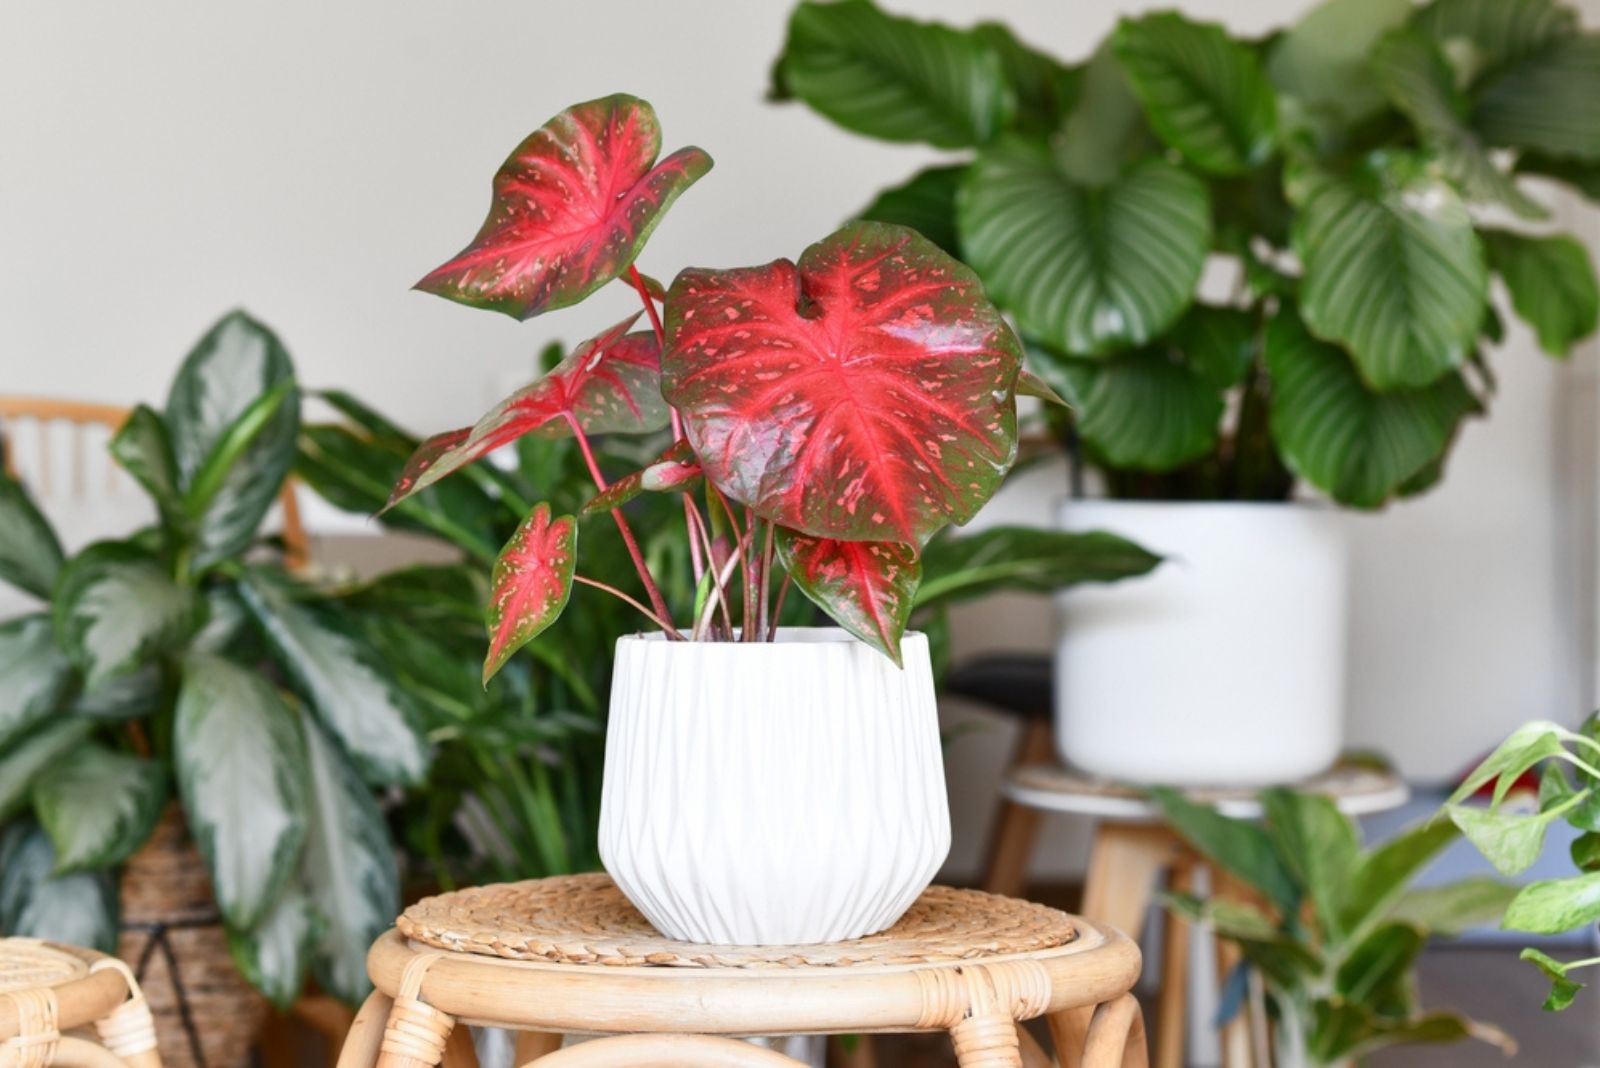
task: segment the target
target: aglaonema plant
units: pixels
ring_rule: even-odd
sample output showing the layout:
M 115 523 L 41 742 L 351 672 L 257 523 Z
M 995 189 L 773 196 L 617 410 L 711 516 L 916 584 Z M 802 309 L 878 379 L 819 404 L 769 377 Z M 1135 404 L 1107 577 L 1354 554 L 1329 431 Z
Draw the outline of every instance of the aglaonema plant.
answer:
M 613 280 L 625 280 L 644 307 L 590 340 L 473 425 L 429 438 L 411 456 L 388 503 L 394 509 L 439 480 L 521 437 L 572 437 L 589 471 L 596 495 L 574 514 L 535 501 L 493 565 L 485 681 L 560 615 L 576 583 L 601 589 L 628 602 L 673 640 L 771 641 L 790 586 L 796 586 L 845 630 L 896 659 L 923 573 L 923 549 L 945 526 L 967 522 L 998 488 L 1017 454 L 1016 394 L 1051 392 L 1021 369 L 1021 345 L 970 270 L 910 228 L 880 223 L 855 223 L 810 246 L 797 260 L 736 269 L 685 269 L 666 290 L 639 272 L 634 261 L 669 205 L 712 167 L 704 151 L 687 147 L 657 162 L 661 141 L 654 111 L 643 100 L 618 94 L 564 110 L 518 146 L 496 175 L 491 213 L 470 245 L 418 283 L 422 290 L 522 319 L 579 302 Z M 696 596 L 690 615 L 676 617 L 633 532 L 625 505 L 644 492 L 677 494 Z M 608 512 L 633 563 L 640 596 L 579 570 L 581 521 Z M 669 440 L 654 461 L 614 479 L 603 471 L 591 441 L 597 436 L 664 431 Z

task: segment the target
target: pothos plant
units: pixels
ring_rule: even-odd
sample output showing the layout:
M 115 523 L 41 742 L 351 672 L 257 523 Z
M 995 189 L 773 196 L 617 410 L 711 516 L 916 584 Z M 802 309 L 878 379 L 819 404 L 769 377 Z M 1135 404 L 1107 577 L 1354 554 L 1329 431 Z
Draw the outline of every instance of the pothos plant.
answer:
M 149 496 L 160 521 L 123 539 L 97 542 L 70 557 L 19 483 L 0 477 L 0 577 L 46 604 L 0 627 L 0 930 L 116 949 L 118 921 L 117 869 L 144 845 L 164 809 L 176 801 L 204 861 L 233 956 L 243 975 L 282 1006 L 298 995 L 308 966 L 329 992 L 355 1002 L 368 990 L 364 959 L 371 940 L 391 923 L 399 902 L 395 850 L 372 790 L 420 781 L 432 757 L 419 703 L 393 680 L 350 609 L 297 582 L 259 529 L 294 461 L 301 399 L 288 353 L 270 329 L 237 312 L 214 325 L 183 362 L 162 410 L 140 405 L 111 440 L 112 456 Z
M 1153 793 L 1169 825 L 1225 879 L 1206 898 L 1187 893 L 1168 894 L 1167 906 L 1188 919 L 1205 923 L 1239 947 L 1243 963 L 1229 978 L 1226 1002 L 1236 1010 L 1257 992 L 1273 1025 L 1274 1064 L 1314 1066 L 1349 1065 L 1382 1048 L 1414 1042 L 1452 1042 L 1472 1037 L 1513 1051 L 1514 1045 L 1498 1028 L 1448 1012 L 1420 1008 L 1414 964 L 1430 935 L 1448 935 L 1499 916 L 1515 889 L 1492 879 L 1471 878 L 1443 886 L 1414 888 L 1413 881 L 1458 834 L 1447 821 L 1425 821 L 1374 847 L 1363 848 L 1358 827 L 1326 797 L 1274 788 L 1259 794 L 1264 820 L 1233 819 L 1164 788 Z
M 1345 504 L 1368 509 L 1433 486 L 1465 417 L 1483 411 L 1495 385 L 1486 352 L 1503 338 L 1490 280 L 1497 277 L 1547 353 L 1562 357 L 1595 329 L 1600 300 L 1588 251 L 1574 236 L 1551 231 L 1530 179 L 1600 196 L 1600 35 L 1584 31 L 1571 7 L 1546 0 L 1328 0 L 1291 27 L 1252 40 L 1170 10 L 1125 18 L 1087 60 L 1069 64 L 1022 42 L 996 22 L 963 29 L 887 15 L 869 0 L 805 1 L 795 8 L 774 74 L 773 97 L 800 100 L 841 127 L 870 137 L 964 152 L 878 195 L 860 217 L 911 225 L 972 266 L 996 303 L 1016 319 L 1035 367 L 1073 403 L 1063 422 L 1068 441 L 1102 473 L 1113 497 L 1284 500 L 1300 480 Z
M 633 261 L 671 203 L 712 167 L 704 151 L 686 147 L 658 161 L 661 137 L 652 107 L 636 97 L 617 95 L 569 107 L 520 144 L 497 172 L 490 215 L 470 245 L 417 284 L 425 291 L 523 319 L 579 302 L 614 280 L 626 279 L 644 308 L 595 337 L 473 425 L 429 438 L 408 461 L 389 502 L 392 509 L 470 463 L 521 437 L 572 437 L 588 468 L 596 493 L 573 515 L 536 502 L 494 563 L 488 612 L 486 680 L 560 615 L 576 582 L 628 601 L 671 640 L 772 641 L 789 586 L 796 586 L 844 629 L 895 659 L 923 574 L 923 547 L 947 525 L 969 520 L 999 487 L 1017 452 L 1016 393 L 1052 394 L 1021 368 L 1021 345 L 970 270 L 908 227 L 867 222 L 847 226 L 790 260 L 728 270 L 686 268 L 666 290 L 639 272 Z M 640 547 L 623 506 L 646 491 L 678 495 L 696 596 L 690 615 L 675 615 Z M 640 595 L 577 570 L 580 519 L 608 512 L 631 559 Z M 595 434 L 644 434 L 665 428 L 671 441 L 652 462 L 616 478 L 603 472 L 590 441 Z

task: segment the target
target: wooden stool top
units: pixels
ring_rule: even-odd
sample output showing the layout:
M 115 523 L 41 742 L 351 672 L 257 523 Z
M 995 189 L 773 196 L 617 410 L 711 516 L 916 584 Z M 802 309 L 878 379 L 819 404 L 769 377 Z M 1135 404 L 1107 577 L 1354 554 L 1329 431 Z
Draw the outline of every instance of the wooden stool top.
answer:
M 1076 770 L 1053 765 L 1033 765 L 1012 770 L 1001 790 L 1013 802 L 1046 811 L 1093 816 L 1129 822 L 1160 822 L 1159 812 L 1139 788 L 1096 778 Z M 1393 770 L 1355 762 L 1340 764 L 1320 775 L 1284 786 L 1329 797 L 1345 815 L 1358 816 L 1391 810 L 1404 804 L 1410 797 L 1409 789 Z M 1202 787 L 1183 791 L 1191 800 L 1212 805 L 1229 817 L 1251 819 L 1262 816 L 1257 787 Z

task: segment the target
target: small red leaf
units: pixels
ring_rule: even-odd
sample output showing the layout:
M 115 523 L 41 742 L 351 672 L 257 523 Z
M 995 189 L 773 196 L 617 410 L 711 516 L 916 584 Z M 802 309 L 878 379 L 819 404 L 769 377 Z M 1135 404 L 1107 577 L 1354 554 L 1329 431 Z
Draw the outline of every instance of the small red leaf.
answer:
M 660 389 L 659 346 L 650 332 L 625 333 L 638 317 L 638 313 L 581 345 L 542 378 L 503 401 L 474 426 L 431 437 L 409 458 L 386 509 L 473 461 L 528 433 L 557 438 L 570 433 L 569 414 L 588 433 L 646 433 L 665 427 L 670 417 Z
M 728 495 L 781 525 L 822 537 L 921 543 L 948 522 L 966 522 L 997 489 L 1016 454 L 1015 389 L 1021 346 L 970 270 L 907 227 L 857 222 L 806 250 L 797 266 L 784 259 L 762 267 L 721 271 L 693 269 L 681 273 L 668 293 L 663 391 L 683 416 L 686 433 L 710 480 Z
M 582 507 L 581 513 L 583 517 L 616 509 L 646 491 L 669 491 L 687 488 L 701 473 L 700 467 L 686 441 L 679 441 L 670 446 L 650 465 L 610 483 L 606 490 L 595 496 Z
M 491 591 L 486 617 L 490 646 L 484 665 L 483 680 L 485 685 L 511 655 L 554 622 L 566 605 L 572 587 L 576 558 L 577 521 L 571 516 L 552 517 L 548 503 L 537 505 L 503 548 L 493 569 Z
M 892 542 L 870 542 L 817 538 L 780 528 L 777 543 L 780 560 L 799 588 L 844 629 L 891 657 L 897 665 L 901 664 L 900 641 L 908 621 L 922 571 L 916 546 Z
M 520 144 L 495 175 L 492 209 L 473 242 L 456 257 L 421 279 L 416 288 L 470 305 L 497 310 L 521 319 L 576 303 L 621 274 L 631 264 L 668 207 L 686 189 L 711 168 L 711 158 L 699 148 L 682 149 L 652 168 L 660 151 L 660 130 L 654 111 L 646 101 L 620 94 L 576 105 L 556 116 Z

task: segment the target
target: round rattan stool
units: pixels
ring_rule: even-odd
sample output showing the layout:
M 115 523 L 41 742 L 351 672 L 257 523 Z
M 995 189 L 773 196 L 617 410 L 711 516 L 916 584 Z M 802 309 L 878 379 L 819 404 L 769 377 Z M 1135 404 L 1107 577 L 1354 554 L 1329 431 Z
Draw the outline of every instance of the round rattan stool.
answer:
M 24 938 L 0 938 L 0 1068 L 43 1068 L 54 1065 L 88 1068 L 160 1068 L 153 1019 L 132 973 L 123 962 L 89 950 Z M 65 1033 L 93 1024 L 100 1043 Z
M 733 1039 L 741 1036 L 949 1031 L 962 1068 L 997 1068 L 1023 1065 L 1018 1022 L 1046 1015 L 1063 1062 L 1090 1068 L 1145 1068 L 1144 1034 L 1137 1004 L 1129 993 L 1140 971 L 1138 948 L 1124 936 L 1052 909 L 976 891 L 931 887 L 894 928 L 856 941 L 808 946 L 709 946 L 672 941 L 656 932 L 603 873 L 490 886 L 428 898 L 411 907 L 373 947 L 367 965 L 377 989 L 359 1014 L 339 1061 L 339 1068 L 416 1068 L 473 1063 L 462 1023 L 521 1029 L 518 1064 L 539 1058 L 541 1068 L 594 1068 L 627 1065 L 795 1066 L 800 1062 Z M 560 1034 L 613 1034 L 560 1050 Z

